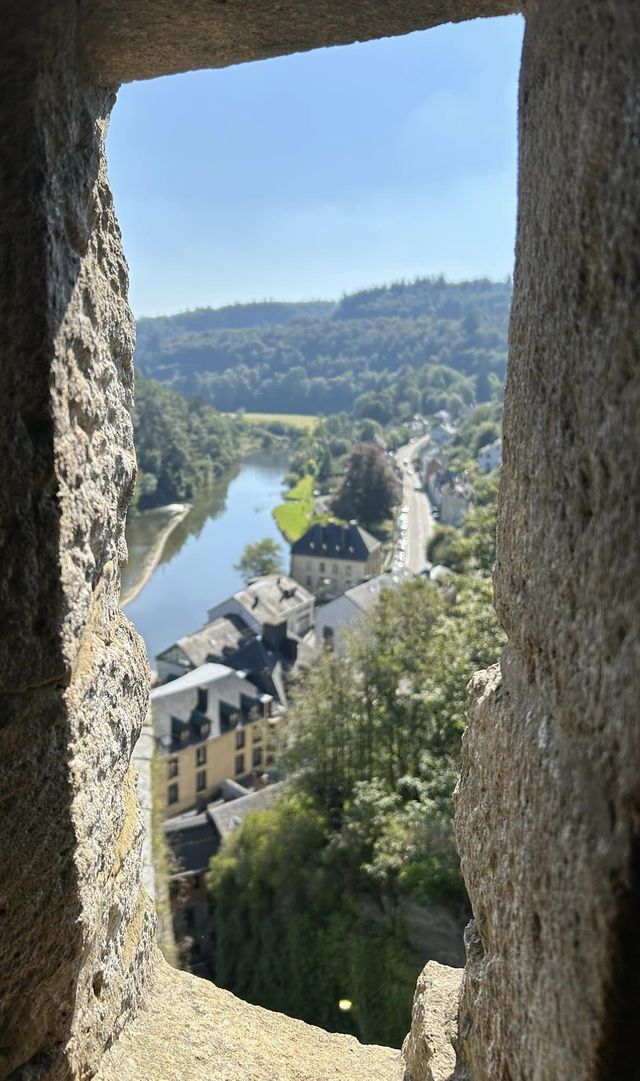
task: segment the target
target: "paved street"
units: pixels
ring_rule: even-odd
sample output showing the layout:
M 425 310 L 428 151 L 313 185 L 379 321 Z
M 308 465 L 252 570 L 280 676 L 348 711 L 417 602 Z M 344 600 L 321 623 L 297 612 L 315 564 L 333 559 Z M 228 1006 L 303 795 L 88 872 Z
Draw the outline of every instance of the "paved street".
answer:
M 396 452 L 396 460 L 402 475 L 403 491 L 402 504 L 408 507 L 408 516 L 406 536 L 406 548 L 404 554 L 404 566 L 416 574 L 422 571 L 426 564 L 426 547 L 433 531 L 434 522 L 429 501 L 421 486 L 420 475 L 414 463 L 417 453 L 429 440 L 429 436 L 424 436 L 399 448 Z

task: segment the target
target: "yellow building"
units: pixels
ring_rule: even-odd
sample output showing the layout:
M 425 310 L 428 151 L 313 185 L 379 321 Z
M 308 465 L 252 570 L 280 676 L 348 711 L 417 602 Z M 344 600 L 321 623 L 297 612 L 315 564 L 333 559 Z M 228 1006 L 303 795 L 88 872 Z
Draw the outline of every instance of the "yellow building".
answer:
M 154 690 L 151 695 L 157 749 L 165 782 L 162 787 L 165 812 L 172 815 L 195 806 L 204 805 L 217 794 L 224 780 L 231 778 L 241 781 L 249 780 L 254 773 L 262 773 L 270 763 L 269 733 L 274 722 L 272 715 L 273 696 L 262 693 L 241 673 L 222 664 L 208 663 Z

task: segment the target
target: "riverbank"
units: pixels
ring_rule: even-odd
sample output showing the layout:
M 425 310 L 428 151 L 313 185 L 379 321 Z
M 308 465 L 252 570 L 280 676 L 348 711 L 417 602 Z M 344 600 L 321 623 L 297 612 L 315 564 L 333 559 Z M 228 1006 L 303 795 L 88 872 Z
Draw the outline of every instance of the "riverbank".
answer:
M 171 504 L 157 510 L 160 511 L 173 512 L 166 526 L 159 532 L 155 542 L 149 550 L 137 579 L 121 597 L 119 606 L 123 609 L 133 602 L 146 586 L 160 562 L 167 542 L 172 533 L 188 514 L 193 507 L 189 502 L 184 504 Z

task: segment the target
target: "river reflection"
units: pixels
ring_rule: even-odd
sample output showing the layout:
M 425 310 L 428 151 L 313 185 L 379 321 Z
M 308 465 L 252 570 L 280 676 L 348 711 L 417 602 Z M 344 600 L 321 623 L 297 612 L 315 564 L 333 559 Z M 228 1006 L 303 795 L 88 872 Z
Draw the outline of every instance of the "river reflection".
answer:
M 280 544 L 284 568 L 288 569 L 288 550 L 272 517 L 271 511 L 282 499 L 283 479 L 287 469 L 287 455 L 282 453 L 253 455 L 218 480 L 211 488 L 194 500 L 192 510 L 170 535 L 160 563 L 142 592 L 125 610 L 144 638 L 150 659 L 176 639 L 205 623 L 207 609 L 242 586 L 243 580 L 233 568 L 245 545 L 269 536 Z M 130 564 L 123 576 L 124 591 L 136 580 L 153 539 L 168 520 L 165 512 L 157 511 L 144 512 L 127 525 L 127 541 L 130 548 Z

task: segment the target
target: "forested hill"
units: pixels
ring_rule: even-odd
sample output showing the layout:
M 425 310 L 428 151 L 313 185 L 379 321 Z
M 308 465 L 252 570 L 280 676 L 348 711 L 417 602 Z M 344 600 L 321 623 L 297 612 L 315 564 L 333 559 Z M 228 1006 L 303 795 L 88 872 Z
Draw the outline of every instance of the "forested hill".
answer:
M 271 302 L 198 310 L 168 317 L 139 320 L 136 365 L 146 375 L 170 384 L 186 396 L 198 395 L 217 409 L 332 413 L 347 410 L 385 422 L 412 411 L 445 408 L 456 414 L 463 405 L 489 398 L 496 381 L 504 379 L 511 286 L 486 280 L 452 283 L 439 278 L 396 283 L 347 295 L 338 302 L 277 303 Z

